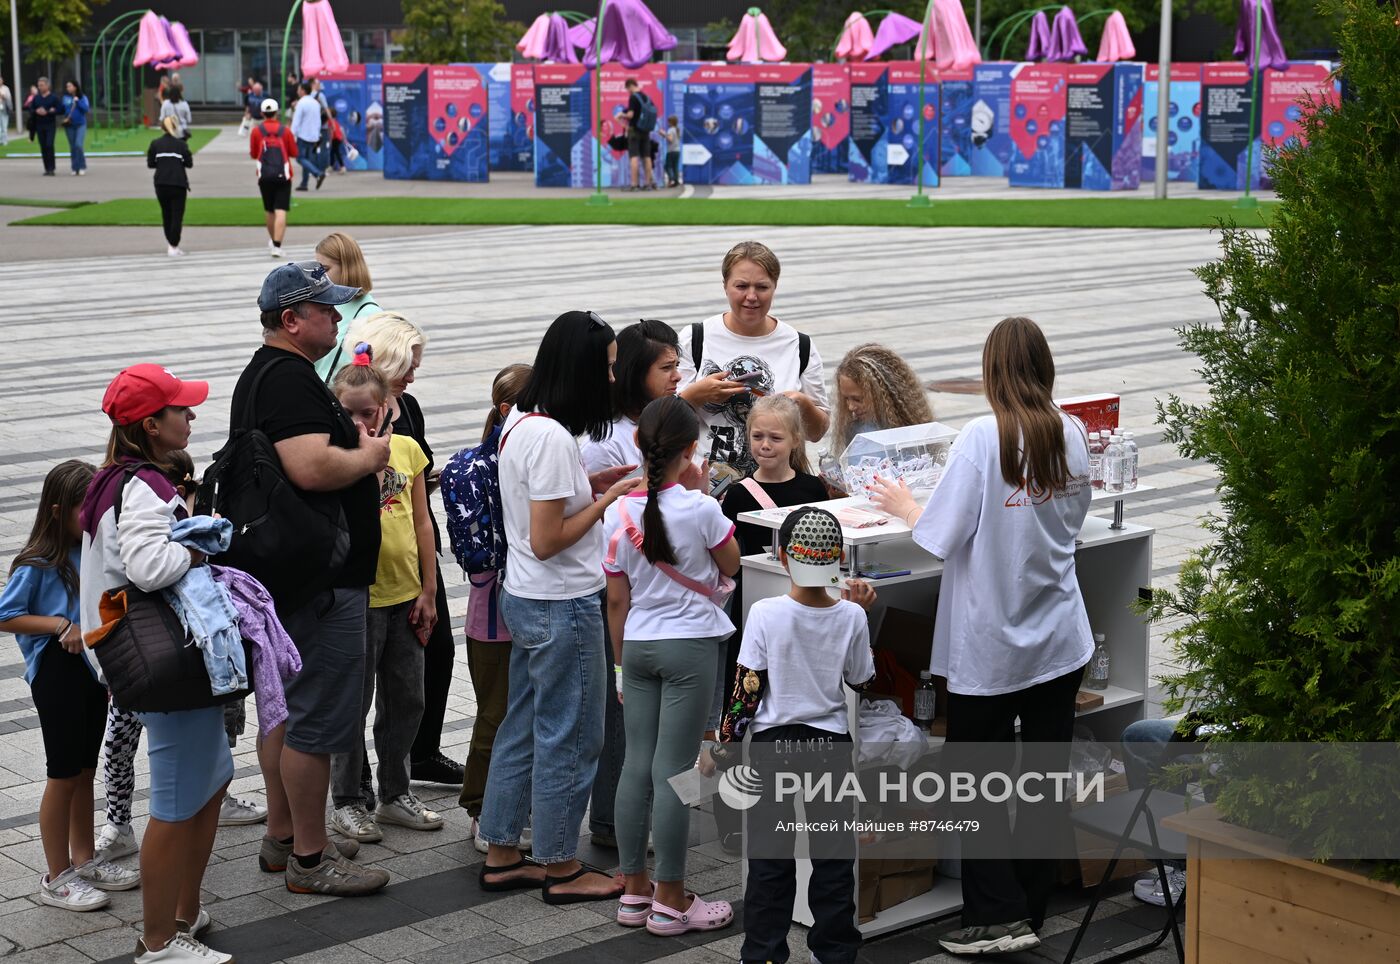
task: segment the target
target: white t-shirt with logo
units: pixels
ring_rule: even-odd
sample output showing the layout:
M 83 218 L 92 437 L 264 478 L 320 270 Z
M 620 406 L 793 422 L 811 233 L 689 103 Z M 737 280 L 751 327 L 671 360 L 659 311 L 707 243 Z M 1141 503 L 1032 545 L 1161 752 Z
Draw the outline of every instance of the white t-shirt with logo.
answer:
M 624 534 L 618 541 L 614 566 L 603 565 L 610 578 L 627 578 L 631 588 L 631 603 L 623 634 L 625 640 L 698 639 L 730 636 L 735 628 L 719 605 L 677 582 L 649 562 Z M 720 572 L 710 553 L 733 537 L 734 525 L 724 515 L 716 499 L 673 483 L 657 493 L 667 535 L 680 573 L 707 586 L 719 586 Z M 624 527 L 619 515 L 623 501 L 637 531 L 646 532 L 642 516 L 646 503 L 646 491 L 633 492 L 609 506 L 604 518 L 605 543 L 610 546 L 614 534 Z
M 850 729 L 843 683 L 859 686 L 875 676 L 866 611 L 852 601 L 840 600 L 833 607 L 811 608 L 785 595 L 755 601 L 745 618 L 738 664 L 753 670 L 767 670 L 767 685 L 752 724 L 753 732 L 784 725 L 803 724 L 836 733 L 846 733 Z
M 1002 478 L 995 416 L 977 417 L 962 430 L 950 451 L 944 471 L 912 533 L 916 543 L 945 561 L 932 648 L 931 672 L 948 677 L 949 691 L 964 695 L 997 695 L 1025 689 L 1085 666 L 1095 646 L 1076 574 L 1075 545 L 1091 500 L 1086 436 L 1078 421 L 1061 412 L 1070 482 L 1064 490 L 1052 493 L 1011 486 Z
M 604 551 L 602 528 L 596 524 L 581 539 L 543 562 L 534 555 L 530 542 L 530 502 L 564 499 L 564 518 L 570 517 L 593 503 L 592 488 L 580 457 L 578 442 L 562 424 L 553 419 L 515 409 L 507 417 L 503 426 L 498 472 L 508 549 L 504 588 L 514 596 L 542 600 L 573 599 L 600 591 L 605 584 L 600 566 Z
M 695 360 L 690 357 L 692 342 L 691 326 L 680 332 L 679 370 L 682 376 L 679 388 L 684 389 L 697 380 L 720 371 L 742 374 L 758 372 L 760 376 L 745 384 L 767 395 L 797 390 L 809 396 L 821 411 L 830 413 L 821 357 L 813 341 L 805 373 L 800 371 L 799 332 L 779 320 L 773 332 L 757 337 L 737 335 L 725 327 L 722 312 L 704 320 L 703 359 Z M 735 395 L 724 403 L 703 406 L 699 413 L 702 420 L 699 452 L 712 462 L 725 462 L 747 474 L 757 467 L 749 453 L 746 423 L 756 395 L 746 391 Z
M 584 441 L 581 448 L 585 471 L 590 474 L 609 468 L 629 464 L 638 466 L 638 474 L 644 469 L 643 460 L 635 439 L 637 423 L 630 418 L 623 416 L 613 421 L 608 436 L 595 443 L 591 438 Z

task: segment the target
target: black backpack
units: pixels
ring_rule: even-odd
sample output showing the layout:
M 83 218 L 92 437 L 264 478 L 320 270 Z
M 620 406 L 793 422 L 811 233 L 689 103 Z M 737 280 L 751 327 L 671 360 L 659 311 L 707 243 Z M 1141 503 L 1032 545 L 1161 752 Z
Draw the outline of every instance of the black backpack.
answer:
M 259 179 L 264 180 L 278 179 L 287 180 L 287 160 L 284 148 L 284 142 L 280 132 L 276 135 L 269 133 L 264 122 L 258 126 L 262 139 L 262 150 L 259 158 L 260 168 Z
M 258 579 L 269 590 L 283 616 L 294 611 L 330 586 L 348 557 L 351 538 L 338 494 L 301 492 L 288 480 L 272 440 L 256 426 L 257 391 L 271 367 L 288 359 L 278 357 L 267 363 L 253 378 L 241 418 L 236 412 L 227 444 L 217 452 L 199 487 L 196 510 L 200 514 L 219 514 L 235 525 L 231 548 L 220 556 L 220 564 L 243 570 Z
M 703 354 L 704 332 L 703 323 L 696 323 L 691 325 L 691 348 L 692 362 L 698 374 Z M 798 332 L 799 377 L 805 373 L 809 363 L 811 346 L 811 340 L 809 334 Z
M 655 104 L 646 94 L 639 91 L 634 95 L 638 98 L 639 108 L 636 116 L 633 120 L 633 125 L 640 133 L 649 133 L 655 130 L 658 116 Z

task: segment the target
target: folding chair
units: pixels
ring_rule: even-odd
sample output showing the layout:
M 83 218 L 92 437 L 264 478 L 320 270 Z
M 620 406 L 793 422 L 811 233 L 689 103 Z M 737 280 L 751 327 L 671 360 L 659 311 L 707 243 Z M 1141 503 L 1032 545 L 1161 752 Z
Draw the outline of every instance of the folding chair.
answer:
M 1179 832 L 1158 828 L 1160 819 L 1186 810 L 1186 797 L 1161 790 L 1154 791 L 1150 785 L 1139 794 L 1125 793 L 1072 812 L 1071 823 L 1074 827 L 1117 842 L 1111 858 L 1093 894 L 1063 963 L 1071 963 L 1094 918 L 1094 913 L 1124 849 L 1139 850 L 1155 863 L 1166 903 L 1164 928 L 1150 942 L 1140 943 L 1103 960 L 1098 964 L 1110 964 L 1133 959 L 1161 945 L 1169 933 L 1173 936 L 1178 960 L 1185 961 L 1184 948 L 1164 860 L 1183 858 L 1186 852 L 1186 837 Z

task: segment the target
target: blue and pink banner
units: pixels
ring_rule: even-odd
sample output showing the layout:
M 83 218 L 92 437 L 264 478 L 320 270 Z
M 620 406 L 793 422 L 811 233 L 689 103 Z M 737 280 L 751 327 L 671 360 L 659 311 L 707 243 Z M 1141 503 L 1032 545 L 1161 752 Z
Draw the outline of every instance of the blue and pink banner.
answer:
M 973 174 L 973 110 L 975 101 L 974 67 L 965 69 L 940 71 L 940 111 L 941 123 L 940 176 L 968 176 Z
M 921 76 L 920 65 L 913 61 L 851 64 L 851 139 L 848 176 L 850 180 L 882 184 L 915 184 L 916 170 L 922 157 L 922 184 L 937 187 L 940 140 L 938 72 L 930 65 Z M 923 149 L 920 155 L 920 130 L 923 134 Z
M 1067 87 L 1067 66 L 1060 64 L 1017 64 L 1013 70 L 1010 96 L 1012 153 L 1008 168 L 1009 184 L 1014 187 L 1061 188 L 1065 186 Z
M 683 165 L 685 182 L 697 184 L 810 184 L 812 145 L 812 66 L 807 64 L 775 64 L 771 65 L 706 65 L 697 69 L 687 77 L 683 119 L 684 131 Z
M 384 114 L 382 94 L 382 64 L 352 64 L 344 71 L 321 75 L 323 86 L 329 106 L 333 109 L 350 145 L 354 146 L 359 156 L 353 161 L 346 159 L 347 169 L 359 171 L 368 170 L 379 171 L 383 169 L 384 130 Z
M 1064 187 L 1090 190 L 1136 190 L 1141 180 L 1143 65 L 1138 63 L 1081 63 L 1068 66 L 1066 76 L 1065 141 L 1066 168 Z
M 813 173 L 847 174 L 849 161 L 850 108 L 851 88 L 850 69 L 846 63 L 832 64 L 814 64 L 812 78 L 812 128 L 813 142 L 812 165 Z
M 534 67 L 535 127 L 534 160 L 535 183 L 537 187 L 580 187 L 593 184 L 594 143 L 591 100 L 593 94 L 589 71 L 580 64 L 541 64 Z
M 389 179 L 415 179 L 465 181 L 487 181 L 489 176 L 488 107 L 486 80 L 474 66 L 464 65 L 385 64 L 383 68 L 385 108 L 384 176 Z
M 1157 137 L 1166 135 L 1168 147 L 1168 181 L 1195 184 L 1199 175 L 1201 138 L 1201 85 L 1202 63 L 1171 63 L 1170 68 L 1168 116 L 1165 122 L 1159 124 L 1157 113 L 1159 98 L 1159 65 L 1150 62 L 1146 67 L 1143 94 L 1142 178 L 1147 181 L 1155 177 Z

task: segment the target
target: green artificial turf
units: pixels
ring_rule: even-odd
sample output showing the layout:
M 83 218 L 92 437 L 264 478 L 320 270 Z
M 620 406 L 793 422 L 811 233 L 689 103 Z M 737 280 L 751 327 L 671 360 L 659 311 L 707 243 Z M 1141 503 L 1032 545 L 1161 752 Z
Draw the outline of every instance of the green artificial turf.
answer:
M 110 128 L 89 126 L 84 143 L 85 153 L 91 158 L 100 158 L 102 154 L 111 153 L 144 155 L 149 145 L 161 133 L 153 128 Z M 8 144 L 0 148 L 0 158 L 40 158 L 38 141 L 30 141 L 26 135 L 16 135 L 12 132 Z M 192 152 L 197 152 L 218 134 L 218 128 L 196 128 L 191 129 L 190 147 Z M 55 151 L 60 160 L 68 156 L 67 136 L 60 131 L 55 136 Z
M 615 198 L 609 206 L 590 206 L 582 193 L 562 197 L 477 199 L 424 197 L 297 199 L 289 217 L 291 224 L 313 226 L 488 224 L 568 224 L 838 226 L 1156 228 L 1203 228 L 1228 220 L 1243 226 L 1267 226 L 1277 203 L 1263 202 L 1253 210 L 1235 209 L 1233 198 L 1217 200 L 1189 199 L 1161 201 L 1117 198 L 976 200 L 936 200 L 928 209 L 909 208 L 904 200 L 866 200 Z M 161 226 L 161 213 L 154 198 L 112 200 L 17 221 L 20 225 Z M 263 226 L 264 213 L 256 195 L 243 198 L 191 198 L 185 215 L 185 226 Z
M 8 206 L 21 207 L 52 208 L 74 208 L 83 206 L 94 202 L 79 200 L 60 200 L 7 197 L 0 196 L 0 207 Z

